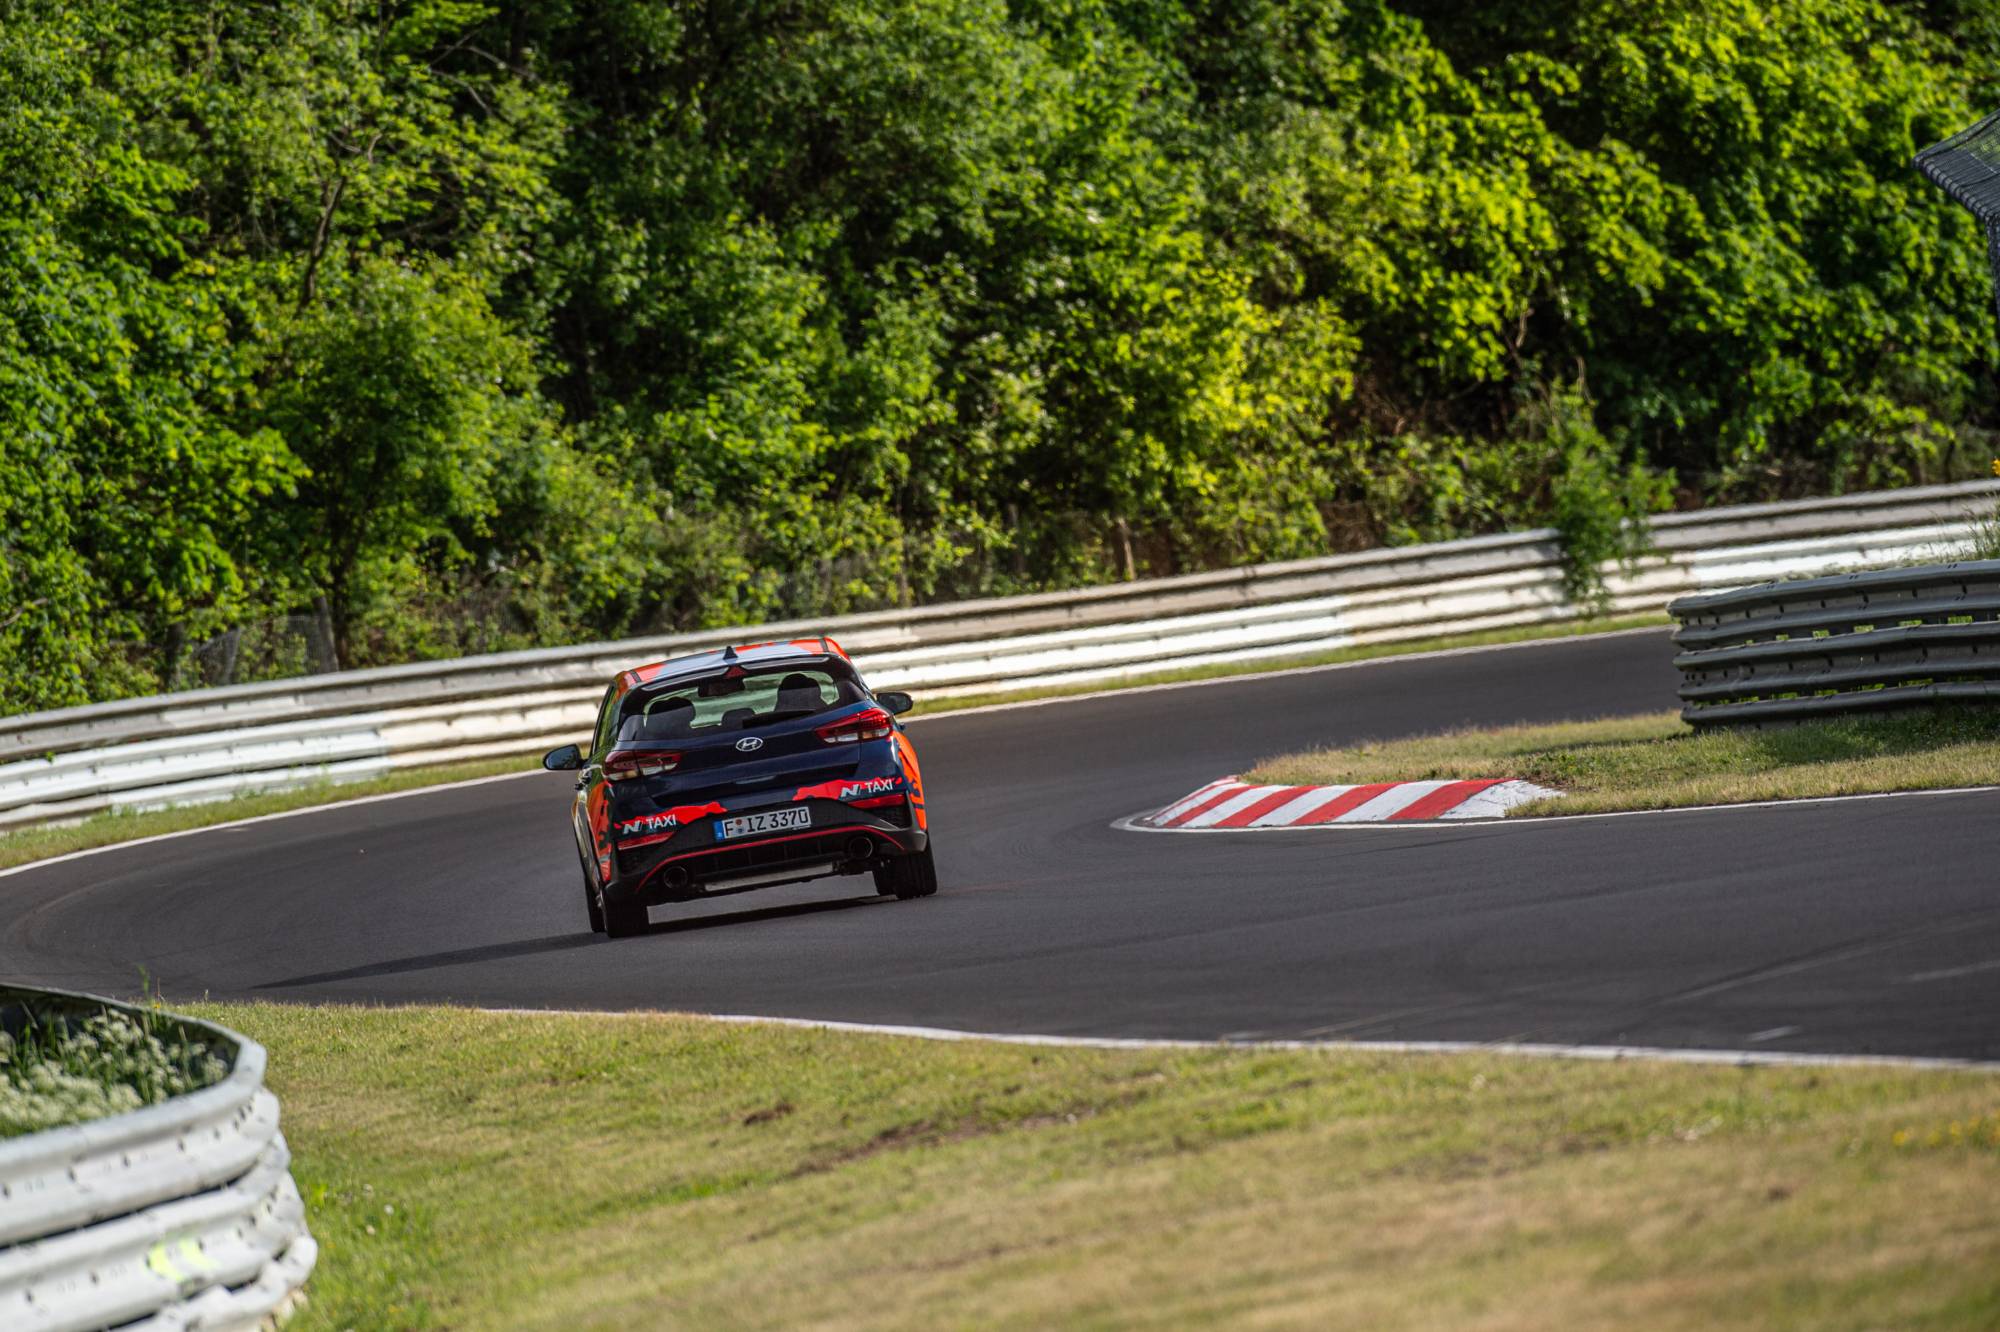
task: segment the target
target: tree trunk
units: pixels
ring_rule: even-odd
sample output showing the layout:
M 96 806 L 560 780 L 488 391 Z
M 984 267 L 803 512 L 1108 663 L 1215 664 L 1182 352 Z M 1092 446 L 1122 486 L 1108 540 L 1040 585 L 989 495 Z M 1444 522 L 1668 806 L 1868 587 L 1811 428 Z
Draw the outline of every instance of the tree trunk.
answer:
M 308 637 L 310 673 L 326 673 L 340 670 L 343 647 L 336 635 L 332 606 L 327 595 L 321 594 L 314 597 L 313 612 Z
M 1130 527 L 1127 519 L 1121 516 L 1114 520 L 1114 535 L 1123 580 L 1128 582 L 1136 580 L 1136 569 Z
M 168 628 L 161 651 L 158 669 L 163 690 L 172 691 L 177 687 L 177 677 L 186 646 L 186 626 L 181 623 L 175 623 Z
M 235 676 L 240 655 L 243 627 L 239 625 L 229 630 L 223 635 L 218 655 L 219 661 L 215 683 L 219 685 L 229 685 L 235 683 Z

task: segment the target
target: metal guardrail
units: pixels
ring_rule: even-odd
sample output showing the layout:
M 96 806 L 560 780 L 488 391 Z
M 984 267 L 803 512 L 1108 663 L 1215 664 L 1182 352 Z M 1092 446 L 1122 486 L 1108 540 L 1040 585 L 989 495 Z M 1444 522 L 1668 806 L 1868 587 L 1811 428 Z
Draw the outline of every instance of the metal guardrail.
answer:
M 292 1307 L 317 1258 L 278 1123 L 277 1099 L 263 1086 L 266 1052 L 256 1042 L 213 1024 L 177 1017 L 170 1020 L 230 1058 L 230 1072 L 222 1082 L 141 1110 L 0 1142 L 0 1327 L 12 1332 L 71 1332 L 114 1327 L 158 1332 L 255 1328 Z M 80 1017 L 107 1010 L 139 1013 L 126 1005 L 88 995 L 0 986 L 0 1014 Z
M 188 803 L 255 791 L 368 777 L 410 766 L 522 752 L 572 739 L 588 728 L 604 684 L 615 671 L 639 662 L 745 641 L 831 634 L 848 648 L 877 687 L 918 688 L 933 697 L 1012 688 L 1105 682 L 1157 670 L 1294 657 L 1337 648 L 1566 621 L 1584 613 L 1565 599 L 1557 534 L 1540 530 L 1051 593 L 424 663 L 164 695 L 0 719 L 0 830 L 116 808 Z M 1943 558 L 2000 499 L 2000 480 L 1660 516 L 1651 521 L 1654 551 L 1630 569 L 1606 566 L 1612 612 L 1659 612 L 1673 596 L 1778 577 Z
M 1944 703 L 2000 703 L 2000 559 L 1940 564 L 1783 582 L 1676 600 L 1668 609 L 1683 622 L 1676 632 L 1684 719 L 1697 726 L 1793 721 L 1831 715 Z

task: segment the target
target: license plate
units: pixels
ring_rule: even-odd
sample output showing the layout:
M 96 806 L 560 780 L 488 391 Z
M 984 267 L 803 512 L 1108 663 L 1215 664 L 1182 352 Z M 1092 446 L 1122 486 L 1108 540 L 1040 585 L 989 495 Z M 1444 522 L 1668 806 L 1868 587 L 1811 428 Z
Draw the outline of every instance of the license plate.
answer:
M 717 841 L 809 827 L 811 823 L 811 811 L 804 807 L 792 807 L 753 813 L 717 820 L 713 829 Z

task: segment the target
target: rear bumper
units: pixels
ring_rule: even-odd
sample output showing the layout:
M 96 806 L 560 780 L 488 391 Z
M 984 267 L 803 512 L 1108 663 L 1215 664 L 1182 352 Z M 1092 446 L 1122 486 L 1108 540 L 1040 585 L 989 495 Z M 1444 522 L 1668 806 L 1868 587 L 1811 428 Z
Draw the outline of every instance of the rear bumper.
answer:
M 615 892 L 635 895 L 650 906 L 834 875 L 861 873 L 891 857 L 922 852 L 928 845 L 928 833 L 918 828 L 893 826 L 883 820 L 856 816 L 853 820 L 755 840 L 688 846 L 679 838 L 658 848 L 656 853 L 642 858 L 620 853 Z

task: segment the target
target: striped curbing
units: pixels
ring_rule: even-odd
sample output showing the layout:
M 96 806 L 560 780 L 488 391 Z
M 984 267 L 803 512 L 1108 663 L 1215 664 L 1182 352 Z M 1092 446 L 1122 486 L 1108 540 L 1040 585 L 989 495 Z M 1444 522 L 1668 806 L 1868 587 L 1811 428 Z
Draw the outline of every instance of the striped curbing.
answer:
M 1231 777 L 1217 780 L 1156 811 L 1130 820 L 1137 827 L 1186 831 L 1250 830 L 1342 824 L 1494 818 L 1514 806 L 1562 794 L 1518 779 L 1433 780 L 1326 786 L 1253 785 Z

